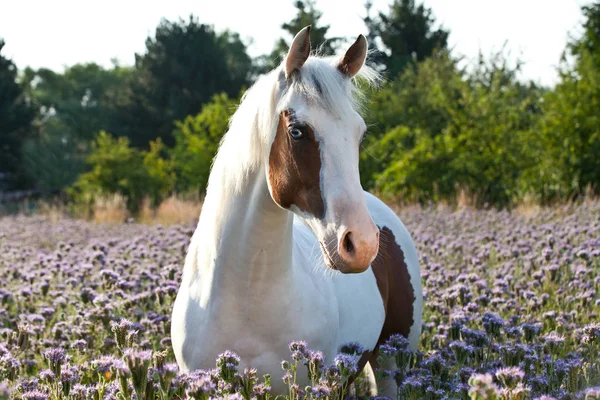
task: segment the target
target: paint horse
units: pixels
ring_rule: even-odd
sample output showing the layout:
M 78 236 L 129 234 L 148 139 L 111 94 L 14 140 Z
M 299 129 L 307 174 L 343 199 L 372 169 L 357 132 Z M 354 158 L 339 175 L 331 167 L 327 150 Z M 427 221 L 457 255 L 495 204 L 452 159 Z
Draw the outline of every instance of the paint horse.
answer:
M 327 362 L 331 362 L 344 343 L 357 342 L 367 349 L 371 368 L 376 362 L 377 349 L 391 334 L 400 333 L 409 339 L 412 349 L 416 348 L 421 333 L 422 294 L 418 256 L 408 231 L 393 211 L 377 198 L 362 189 L 359 178 L 359 147 L 367 128 L 360 114 L 361 94 L 356 81 L 374 82 L 377 74 L 365 64 L 368 43 L 362 34 L 340 59 L 310 56 L 309 26 L 297 34 L 282 65 L 263 76 L 248 90 L 232 118 L 214 161 L 201 214 L 186 257 L 181 284 L 174 306 L 171 333 L 175 356 L 182 371 L 213 368 L 217 355 L 229 348 L 241 357 L 241 367 L 250 366 L 272 375 L 272 393 L 288 392 L 282 380 L 281 360 L 289 359 L 289 342 L 304 339 L 310 348 L 322 351 Z M 300 381 L 300 388 L 309 383 Z

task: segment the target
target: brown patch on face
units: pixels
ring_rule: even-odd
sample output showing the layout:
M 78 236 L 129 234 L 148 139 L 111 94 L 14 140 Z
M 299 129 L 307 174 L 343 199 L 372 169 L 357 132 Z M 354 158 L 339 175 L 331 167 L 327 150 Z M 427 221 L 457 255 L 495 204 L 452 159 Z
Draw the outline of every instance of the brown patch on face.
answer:
M 414 321 L 413 310 L 413 304 L 416 300 L 409 273 L 405 260 L 404 254 L 400 246 L 396 243 L 394 234 L 390 229 L 384 226 L 380 231 L 379 252 L 372 264 L 372 268 L 375 275 L 378 287 L 384 303 L 386 315 L 383 327 L 377 345 L 383 344 L 392 334 L 402 334 L 407 339 Z
M 274 201 L 282 207 L 288 209 L 294 204 L 301 210 L 309 213 L 318 218 L 323 218 L 325 211 L 325 207 L 320 188 L 321 156 L 318 142 L 312 129 L 308 124 L 304 124 L 297 121 L 293 110 L 284 110 L 280 115 L 276 135 L 270 151 L 269 160 L 269 172 L 268 176 Z M 291 129 L 298 129 L 304 134 L 302 139 L 294 139 L 289 133 Z

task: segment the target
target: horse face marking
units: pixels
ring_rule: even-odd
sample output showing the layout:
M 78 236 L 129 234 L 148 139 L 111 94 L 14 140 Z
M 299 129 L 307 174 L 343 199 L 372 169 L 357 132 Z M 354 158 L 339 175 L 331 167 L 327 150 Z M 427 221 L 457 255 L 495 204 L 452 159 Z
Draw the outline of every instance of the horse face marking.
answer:
M 325 205 L 321 191 L 321 155 L 319 143 L 313 129 L 309 124 L 298 121 L 292 108 L 281 112 L 275 138 L 271 147 L 269 158 L 269 172 L 268 177 L 274 201 L 282 207 L 288 209 L 294 204 L 299 210 L 308 213 L 319 219 L 323 218 L 325 211 Z

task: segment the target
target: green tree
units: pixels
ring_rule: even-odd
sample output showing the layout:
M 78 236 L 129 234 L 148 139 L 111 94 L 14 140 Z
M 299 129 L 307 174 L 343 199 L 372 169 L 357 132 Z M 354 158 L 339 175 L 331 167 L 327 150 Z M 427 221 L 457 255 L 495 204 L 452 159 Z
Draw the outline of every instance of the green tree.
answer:
M 249 81 L 252 63 L 246 52 L 246 47 L 236 33 L 226 32 L 219 34 L 215 33 L 212 27 L 200 23 L 191 15 L 188 21 L 180 20 L 174 23 L 163 19 L 156 29 L 154 37 L 149 37 L 146 41 L 146 53 L 136 54 L 135 69 L 128 83 L 126 92 L 119 109 L 118 121 L 123 127 L 133 146 L 146 147 L 150 140 L 158 137 L 167 145 L 173 145 L 173 122 L 198 113 L 204 103 L 208 102 L 215 93 L 224 92 L 230 95 L 236 95 Z
M 173 133 L 175 141 L 174 147 L 169 151 L 172 162 L 175 166 L 176 178 L 175 190 L 180 193 L 195 192 L 202 194 L 206 188 L 213 158 L 216 154 L 221 139 L 227 130 L 230 117 L 234 113 L 237 102 L 229 98 L 226 94 L 222 93 L 214 96 L 211 102 L 204 105 L 201 112 L 195 116 L 188 116 L 182 121 L 175 122 L 177 127 Z
M 102 130 L 92 144 L 92 149 L 87 159 L 88 164 L 92 169 L 81 175 L 68 192 L 77 203 L 92 206 L 95 199 L 99 196 L 118 193 L 124 196 L 127 200 L 127 207 L 134 215 L 138 212 L 144 198 L 149 197 L 153 207 L 157 206 L 172 190 L 174 179 L 171 163 L 160 154 L 164 152 L 164 146 L 160 140 L 150 142 L 148 151 L 142 151 L 131 147 L 128 139 L 124 137 L 116 138 Z
M 372 3 L 368 0 L 366 4 L 366 16 L 364 20 L 369 32 L 368 36 L 370 47 L 377 50 L 372 58 L 375 63 L 385 67 L 388 78 L 393 79 L 409 65 L 413 65 L 429 57 L 437 51 L 447 49 L 447 44 L 449 32 L 441 27 L 434 29 L 435 20 L 431 10 L 422 4 L 418 4 L 413 0 L 393 0 L 387 12 L 380 12 L 374 17 L 370 16 Z
M 25 140 L 22 147 L 22 162 L 24 173 L 30 182 L 34 183 L 35 187 L 47 193 L 56 193 L 71 185 L 85 169 L 85 159 L 89 144 L 74 140 L 66 134 L 68 130 L 59 118 L 47 118 L 39 128 L 39 135 Z
M 547 93 L 542 104 L 544 116 L 536 130 L 538 136 L 536 140 L 543 144 L 544 156 L 535 174 L 529 177 L 530 184 L 535 187 L 542 200 L 569 197 L 582 193 L 589 186 L 600 194 L 600 29 L 600 3 L 582 7 L 585 18 L 582 36 L 571 41 L 567 46 L 560 69 L 560 81 L 553 90 Z M 573 62 L 567 62 L 568 55 Z
M 42 123 L 48 120 L 55 119 L 60 120 L 62 130 L 61 135 L 63 140 L 71 139 L 83 142 L 90 142 L 100 130 L 118 131 L 118 124 L 115 118 L 115 102 L 128 76 L 131 72 L 131 68 L 124 68 L 115 64 L 113 68 L 107 69 L 95 63 L 77 64 L 67 68 L 62 74 L 45 68 L 34 70 L 27 68 L 24 72 L 24 80 L 28 85 L 29 95 L 34 98 L 41 111 Z
M 416 144 L 416 136 L 426 134 L 431 137 L 439 135 L 451 123 L 464 90 L 466 76 L 464 71 L 457 68 L 458 61 L 446 51 L 415 65 L 417 67 L 407 69 L 395 80 L 390 82 L 381 89 L 371 94 L 369 111 L 367 118 L 369 132 L 362 146 L 364 150 L 361 154 L 361 178 L 365 187 L 372 188 L 376 185 L 377 174 L 387 169 L 389 165 L 397 160 L 404 151 L 412 149 Z
M 261 56 L 255 61 L 257 66 L 258 73 L 262 73 L 267 72 L 279 65 L 285 55 L 286 55 L 292 40 L 300 30 L 309 25 L 311 26 L 311 42 L 314 48 L 319 48 L 323 55 L 333 55 L 341 38 L 335 37 L 327 39 L 327 33 L 330 27 L 329 25 L 323 25 L 319 22 L 322 16 L 322 12 L 317 9 L 314 0 L 300 0 L 295 2 L 296 14 L 292 20 L 281 25 L 281 27 L 286 33 L 286 38 L 281 38 L 277 41 L 271 54 Z
M 34 137 L 27 140 L 23 147 L 23 165 L 24 173 L 35 186 L 45 191 L 58 191 L 72 184 L 85 167 L 85 158 L 89 149 L 89 144 L 100 130 L 110 130 L 119 133 L 119 125 L 116 119 L 116 100 L 120 94 L 127 75 L 132 69 L 120 67 L 115 63 L 113 68 L 107 69 L 93 63 L 70 66 L 62 73 L 43 68 L 36 70 L 26 67 L 22 79 L 26 85 L 28 95 L 40 111 L 36 123 L 38 134 Z
M 585 19 L 583 23 L 583 33 L 579 39 L 572 40 L 567 47 L 571 54 L 576 57 L 590 57 L 596 66 L 600 66 L 600 2 L 597 1 L 593 3 L 582 7 L 582 12 Z
M 363 155 L 378 160 L 377 168 L 370 169 L 372 181 L 368 182 L 385 195 L 392 197 L 401 196 L 407 200 L 423 201 L 453 200 L 460 189 L 475 195 L 480 204 L 486 203 L 502 206 L 508 205 L 523 192 L 521 179 L 525 171 L 531 171 L 539 161 L 539 149 L 533 140 L 532 131 L 540 116 L 539 100 L 542 90 L 531 84 L 523 84 L 516 78 L 521 64 L 511 67 L 500 53 L 487 60 L 481 59 L 471 74 L 455 69 L 455 62 L 447 56 L 435 56 L 418 65 L 416 69 L 406 69 L 397 83 L 413 81 L 414 84 L 397 93 L 397 98 L 388 93 L 390 108 L 401 107 L 405 112 L 397 119 L 398 125 L 385 133 L 382 137 L 368 142 Z
M 17 82 L 17 68 L 11 60 L 5 57 L 1 53 L 5 43 L 1 38 L 0 41 L 0 155 L 0 172 L 9 172 L 17 174 L 21 172 L 21 146 L 24 139 L 32 133 L 32 125 L 35 115 L 35 110 L 31 105 L 24 92 L 23 86 Z

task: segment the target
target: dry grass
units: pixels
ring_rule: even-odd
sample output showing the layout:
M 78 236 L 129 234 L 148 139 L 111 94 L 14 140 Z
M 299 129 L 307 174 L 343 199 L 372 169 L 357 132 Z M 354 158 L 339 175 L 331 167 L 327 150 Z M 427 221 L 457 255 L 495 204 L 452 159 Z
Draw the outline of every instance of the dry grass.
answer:
M 96 198 L 94 202 L 92 221 L 103 223 L 121 223 L 126 221 L 129 216 L 129 213 L 127 209 L 125 197 L 119 194 L 115 194 L 109 196 Z
M 534 217 L 540 213 L 544 209 L 533 195 L 528 194 L 515 206 L 514 211 L 518 214 L 524 216 L 528 218 Z
M 200 214 L 202 204 L 200 200 L 196 198 L 189 198 L 173 195 L 161 203 L 157 209 L 151 209 L 149 201 L 144 201 L 138 220 L 143 223 L 152 224 L 158 223 L 164 225 L 187 223 L 197 220 Z
M 126 208 L 126 197 L 117 194 L 109 196 L 95 199 L 92 208 L 62 203 L 60 201 L 38 202 L 32 207 L 24 202 L 19 213 L 30 213 L 29 209 L 35 209 L 34 213 L 49 217 L 51 221 L 56 222 L 65 217 L 83 219 L 100 223 L 122 223 L 133 217 Z M 192 223 L 198 220 L 202 207 L 202 200 L 197 196 L 172 195 L 161 203 L 157 208 L 153 209 L 148 200 L 144 201 L 140 211 L 135 220 L 140 223 L 168 225 L 186 223 Z M 396 212 L 400 215 L 424 208 L 432 208 L 438 211 L 452 212 L 465 209 L 474 209 L 480 207 L 477 195 L 465 190 L 458 190 L 455 200 L 434 202 L 425 205 L 406 200 L 400 195 L 390 198 L 389 196 L 383 197 L 384 201 Z M 600 203 L 600 198 L 589 188 L 584 195 L 578 199 L 569 199 L 546 205 L 541 205 L 535 196 L 526 196 L 518 203 L 512 207 L 512 212 L 527 218 L 535 217 L 548 208 L 552 208 L 559 214 L 566 212 L 581 202 L 590 203 Z M 378 193 L 372 193 L 381 197 Z

